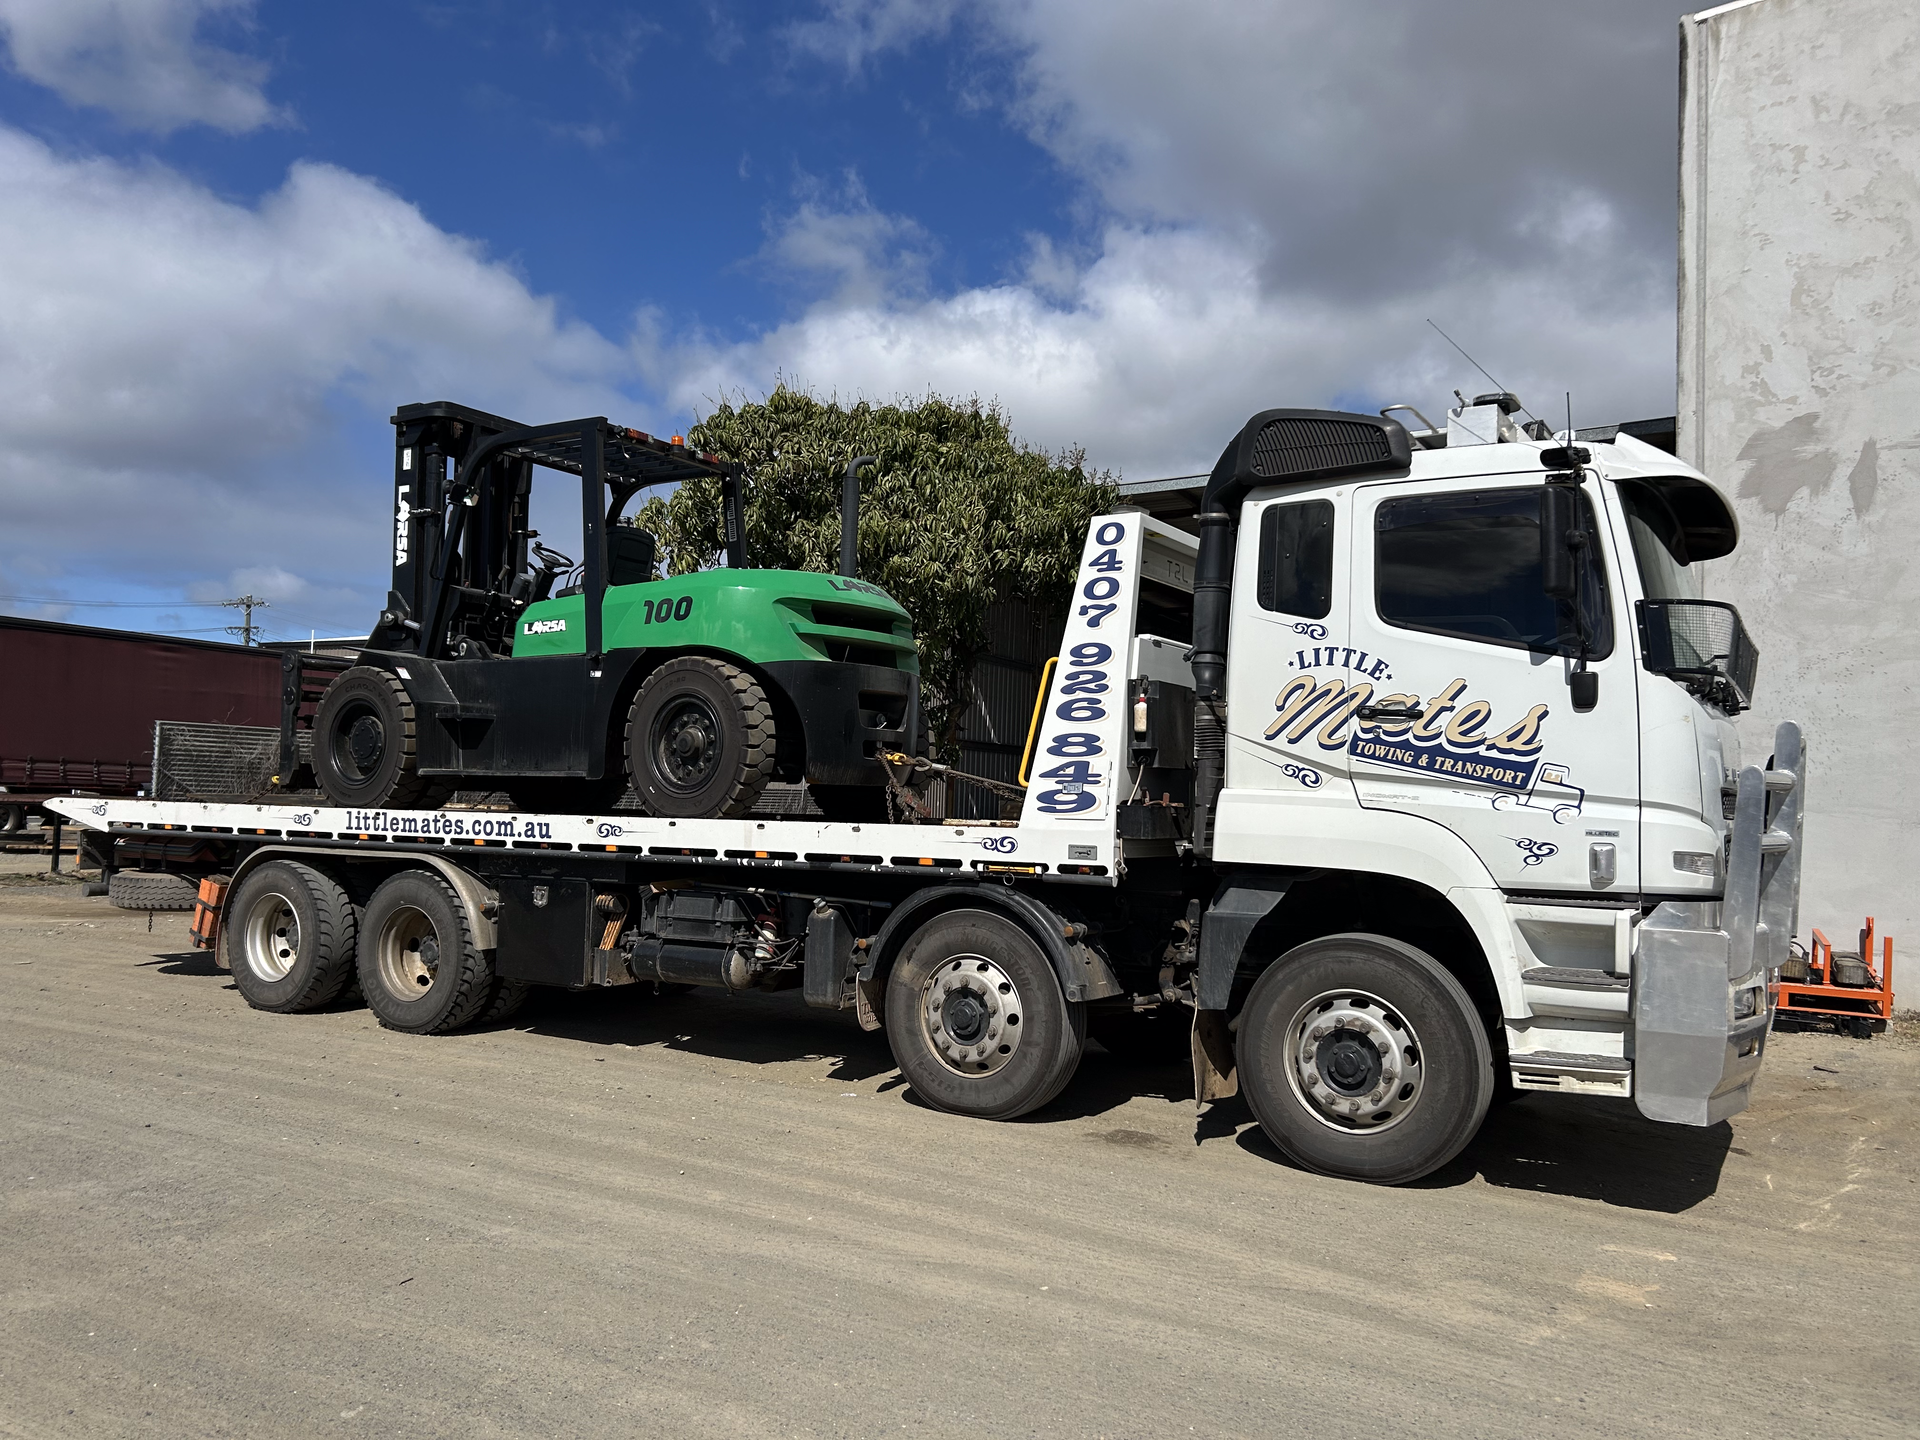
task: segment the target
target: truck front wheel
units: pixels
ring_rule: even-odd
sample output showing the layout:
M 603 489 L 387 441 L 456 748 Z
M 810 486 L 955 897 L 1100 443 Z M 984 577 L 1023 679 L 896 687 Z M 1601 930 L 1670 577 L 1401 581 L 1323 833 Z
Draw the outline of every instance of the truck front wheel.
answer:
M 963 909 L 941 913 L 913 936 L 887 979 L 885 1028 L 897 1063 L 918 1096 L 934 1108 L 981 1118 L 1010 1119 L 1037 1109 L 1055 1097 L 1071 1079 L 1082 1055 L 1086 1034 L 1085 1004 L 1067 1002 L 1051 964 L 1035 940 L 1011 920 L 986 910 Z
M 1243 1091 L 1264 1132 L 1291 1161 L 1318 1173 L 1384 1184 L 1408 1183 L 1446 1164 L 1470 1142 L 1484 1120 L 1494 1089 L 1492 1053 L 1485 1029 L 1461 983 L 1423 950 L 1387 937 L 1351 934 L 1326 937 L 1297 947 L 1280 958 L 1256 982 L 1238 1021 L 1237 1062 Z

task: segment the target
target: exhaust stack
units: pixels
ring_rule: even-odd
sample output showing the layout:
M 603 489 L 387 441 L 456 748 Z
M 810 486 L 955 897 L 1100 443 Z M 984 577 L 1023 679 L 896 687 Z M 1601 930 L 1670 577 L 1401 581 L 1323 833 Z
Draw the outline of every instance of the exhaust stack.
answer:
M 853 579 L 857 566 L 857 536 L 860 500 L 859 471 L 865 467 L 877 465 L 877 456 L 858 456 L 849 462 L 844 476 L 841 512 L 841 531 L 839 569 L 838 574 Z

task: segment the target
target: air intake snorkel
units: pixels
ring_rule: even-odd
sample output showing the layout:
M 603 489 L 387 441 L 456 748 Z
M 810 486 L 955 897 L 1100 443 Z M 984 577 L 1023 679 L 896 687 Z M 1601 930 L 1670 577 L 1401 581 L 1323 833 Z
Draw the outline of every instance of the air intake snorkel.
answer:
M 1194 584 L 1194 636 L 1191 662 L 1195 689 L 1194 742 L 1195 778 L 1193 847 L 1198 856 L 1212 856 L 1215 811 L 1224 780 L 1227 711 L 1225 690 L 1236 530 L 1241 506 L 1249 490 L 1264 485 L 1406 471 L 1413 447 L 1407 429 L 1391 419 L 1345 412 L 1279 409 L 1255 414 L 1222 453 L 1203 491 Z

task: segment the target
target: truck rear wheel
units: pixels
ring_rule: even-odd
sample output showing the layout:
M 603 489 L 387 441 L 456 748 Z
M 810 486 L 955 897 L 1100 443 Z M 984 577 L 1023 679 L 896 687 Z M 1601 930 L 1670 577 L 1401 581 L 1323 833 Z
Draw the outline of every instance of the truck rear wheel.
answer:
M 248 874 L 230 900 L 222 928 L 222 941 L 235 986 L 251 1007 L 281 1014 L 317 1009 L 337 999 L 354 970 L 356 943 L 355 911 L 344 891 L 327 874 L 293 861 L 269 861 Z
M 981 909 L 949 910 L 930 921 L 912 938 L 887 979 L 885 1028 L 897 1063 L 920 1099 L 937 1109 L 981 1118 L 1010 1119 L 1035 1110 L 1055 1097 L 1070 1080 L 1081 1058 L 1086 1038 L 1086 1005 L 1067 1002 L 1052 966 L 1036 941 L 1010 919 Z
M 374 892 L 362 915 L 357 970 L 365 1001 L 383 1026 L 411 1033 L 442 1035 L 467 1023 L 495 998 L 491 957 L 475 946 L 471 921 L 457 893 L 440 876 L 418 868 L 393 875 Z
M 1238 1021 L 1237 1062 L 1243 1091 L 1264 1132 L 1289 1159 L 1314 1172 L 1383 1184 L 1409 1183 L 1448 1163 L 1470 1142 L 1484 1120 L 1494 1089 L 1492 1054 L 1486 1031 L 1462 985 L 1433 958 L 1412 945 L 1382 936 L 1350 934 L 1314 940 L 1283 955 L 1256 982 Z
M 372 666 L 356 666 L 338 675 L 323 695 L 314 718 L 313 770 L 321 789 L 333 804 L 345 807 L 386 808 L 437 807 L 451 794 L 451 782 L 421 776 L 417 771 L 415 706 L 398 677 Z
M 644 682 L 631 705 L 625 751 L 634 785 L 648 811 L 659 816 L 683 818 L 743 816 L 752 810 L 774 770 L 776 723 L 761 685 L 749 672 L 709 656 L 685 656 L 666 662 Z

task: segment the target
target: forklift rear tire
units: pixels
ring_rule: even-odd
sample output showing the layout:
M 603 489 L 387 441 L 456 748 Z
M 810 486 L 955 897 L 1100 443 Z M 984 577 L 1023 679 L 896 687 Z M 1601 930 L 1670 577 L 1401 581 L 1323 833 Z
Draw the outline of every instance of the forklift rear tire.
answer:
M 292 861 L 271 861 L 248 873 L 231 899 L 222 928 L 222 941 L 235 987 L 252 1008 L 277 1013 L 294 1013 L 323 1007 L 339 997 L 355 965 L 356 915 L 346 893 L 331 877 L 312 867 Z
M 496 999 L 491 953 L 476 947 L 470 917 L 455 890 L 438 875 L 419 868 L 395 873 L 374 892 L 361 919 L 357 971 L 366 1002 L 382 1026 L 410 1033 L 443 1034 L 461 1028 Z
M 1293 1162 L 1316 1173 L 1382 1184 L 1406 1184 L 1434 1171 L 1458 1155 L 1479 1131 L 1496 1088 L 1491 1045 L 1484 1025 L 1460 982 L 1428 954 L 1402 941 L 1378 935 L 1342 934 L 1306 942 L 1276 960 L 1256 981 L 1237 1022 L 1237 1062 L 1242 1090 L 1267 1137 Z
M 452 794 L 452 782 L 423 776 L 417 770 L 415 707 L 400 680 L 388 672 L 371 666 L 356 666 L 339 675 L 327 688 L 315 713 L 313 767 L 321 789 L 333 804 L 344 807 L 385 808 L 436 808 Z
M 635 788 L 649 813 L 669 818 L 736 818 L 751 812 L 773 772 L 775 760 L 775 721 L 764 691 L 753 675 L 727 662 L 709 656 L 684 656 L 665 663 L 643 683 L 631 707 L 626 734 L 626 757 Z

